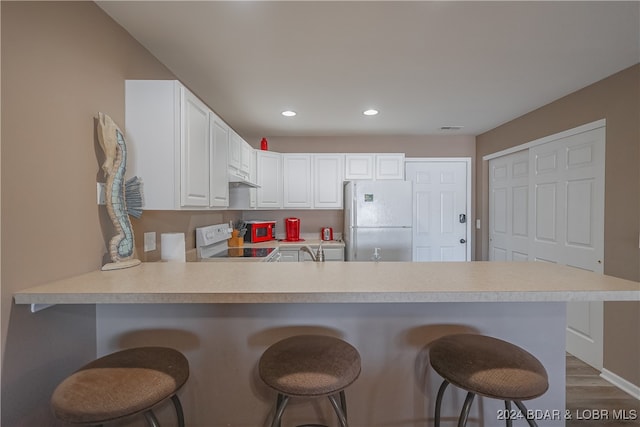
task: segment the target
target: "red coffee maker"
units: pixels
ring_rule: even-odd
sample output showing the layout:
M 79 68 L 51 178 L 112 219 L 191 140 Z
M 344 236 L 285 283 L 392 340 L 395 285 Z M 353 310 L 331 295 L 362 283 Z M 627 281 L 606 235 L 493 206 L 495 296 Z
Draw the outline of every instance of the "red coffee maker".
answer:
M 290 217 L 285 219 L 286 241 L 300 241 L 300 218 Z

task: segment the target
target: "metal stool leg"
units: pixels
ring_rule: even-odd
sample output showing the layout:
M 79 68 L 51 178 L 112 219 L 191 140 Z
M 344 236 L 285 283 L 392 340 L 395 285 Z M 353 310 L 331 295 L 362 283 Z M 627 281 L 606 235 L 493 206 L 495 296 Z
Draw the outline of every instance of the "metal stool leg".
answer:
M 346 419 L 346 415 L 343 411 L 341 407 L 336 400 L 336 399 L 335 395 L 331 395 L 327 397 L 330 401 L 339 420 L 341 427 L 348 427 L 348 424 Z M 342 396 L 340 396 L 340 397 L 342 401 Z
M 437 395 L 436 403 L 435 408 L 434 427 L 440 427 L 440 416 L 441 406 L 443 395 L 449 383 L 448 381 L 444 380 L 439 388 Z
M 182 406 L 180 401 L 177 395 L 173 395 L 171 398 L 175 408 L 178 421 L 178 426 L 181 427 L 185 427 L 184 415 Z
M 465 427 L 467 422 L 471 406 L 472 403 L 475 396 L 475 394 L 471 392 L 468 392 L 462 409 L 458 423 L 458 427 Z
M 505 419 L 506 421 L 506 427 L 512 427 L 511 410 L 511 401 L 507 400 L 505 400 L 504 403 L 505 403 L 506 415 Z
M 525 417 L 530 427 L 538 427 L 536 422 L 534 420 L 527 417 L 527 409 L 524 404 L 520 401 L 514 401 L 514 402 L 518 408 L 522 411 L 522 413 Z
M 155 416 L 151 410 L 149 410 L 144 412 L 144 415 L 150 427 L 160 427 L 160 426 Z
M 347 411 L 346 396 L 344 390 L 341 390 L 339 394 L 340 396 L 342 411 L 345 417 L 345 420 L 347 417 Z
M 278 394 L 277 399 L 276 409 L 273 421 L 272 422 L 271 427 L 280 427 L 281 419 L 283 415 L 284 410 L 289 400 L 289 396 L 285 396 L 281 394 Z

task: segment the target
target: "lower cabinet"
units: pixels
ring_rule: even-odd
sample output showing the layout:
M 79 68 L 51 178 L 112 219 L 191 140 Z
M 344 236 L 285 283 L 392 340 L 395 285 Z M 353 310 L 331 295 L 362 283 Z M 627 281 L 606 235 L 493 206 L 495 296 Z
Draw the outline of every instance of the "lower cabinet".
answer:
M 295 248 L 282 248 L 281 246 L 280 251 L 281 255 L 280 262 L 293 262 L 312 261 L 311 255 L 306 251 Z M 328 248 L 322 247 L 325 255 L 325 261 L 344 261 L 344 248 L 341 247 L 337 248 Z M 310 245 L 311 249 L 315 252 L 319 245 Z

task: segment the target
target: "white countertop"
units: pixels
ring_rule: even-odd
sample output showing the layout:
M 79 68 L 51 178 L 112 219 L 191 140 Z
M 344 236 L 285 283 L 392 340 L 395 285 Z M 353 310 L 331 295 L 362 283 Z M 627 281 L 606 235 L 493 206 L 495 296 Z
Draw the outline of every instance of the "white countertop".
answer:
M 279 263 L 236 263 L 232 262 L 204 263 L 156 262 L 148 263 L 122 270 L 96 271 L 19 291 L 13 295 L 17 304 L 97 304 L 120 303 L 330 303 L 433 302 L 523 301 L 640 301 L 640 283 L 547 263 L 492 262 L 438 263 L 371 262 Z

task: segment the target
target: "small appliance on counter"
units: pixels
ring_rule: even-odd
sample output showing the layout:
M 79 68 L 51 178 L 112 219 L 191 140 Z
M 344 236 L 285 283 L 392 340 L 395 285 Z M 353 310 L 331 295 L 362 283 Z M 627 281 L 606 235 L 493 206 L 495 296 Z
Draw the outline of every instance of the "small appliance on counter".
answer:
M 228 243 L 228 239 L 232 238 L 232 230 L 228 224 L 218 224 L 209 226 L 196 228 L 196 246 L 198 258 L 202 260 L 221 260 L 233 258 L 250 258 L 256 261 L 274 262 L 278 261 L 278 247 L 262 247 L 258 248 L 238 247 L 229 247 Z
M 290 242 L 303 241 L 303 239 L 300 239 L 300 218 L 290 217 L 284 220 L 285 223 L 286 237 L 285 241 Z
M 333 233 L 333 229 L 330 227 L 323 227 L 321 230 L 321 240 L 324 241 L 332 241 L 334 240 Z
M 246 226 L 246 233 L 244 236 L 244 241 L 250 243 L 256 243 L 268 241 L 275 240 L 275 229 L 276 221 L 271 221 L 253 220 L 243 222 Z

